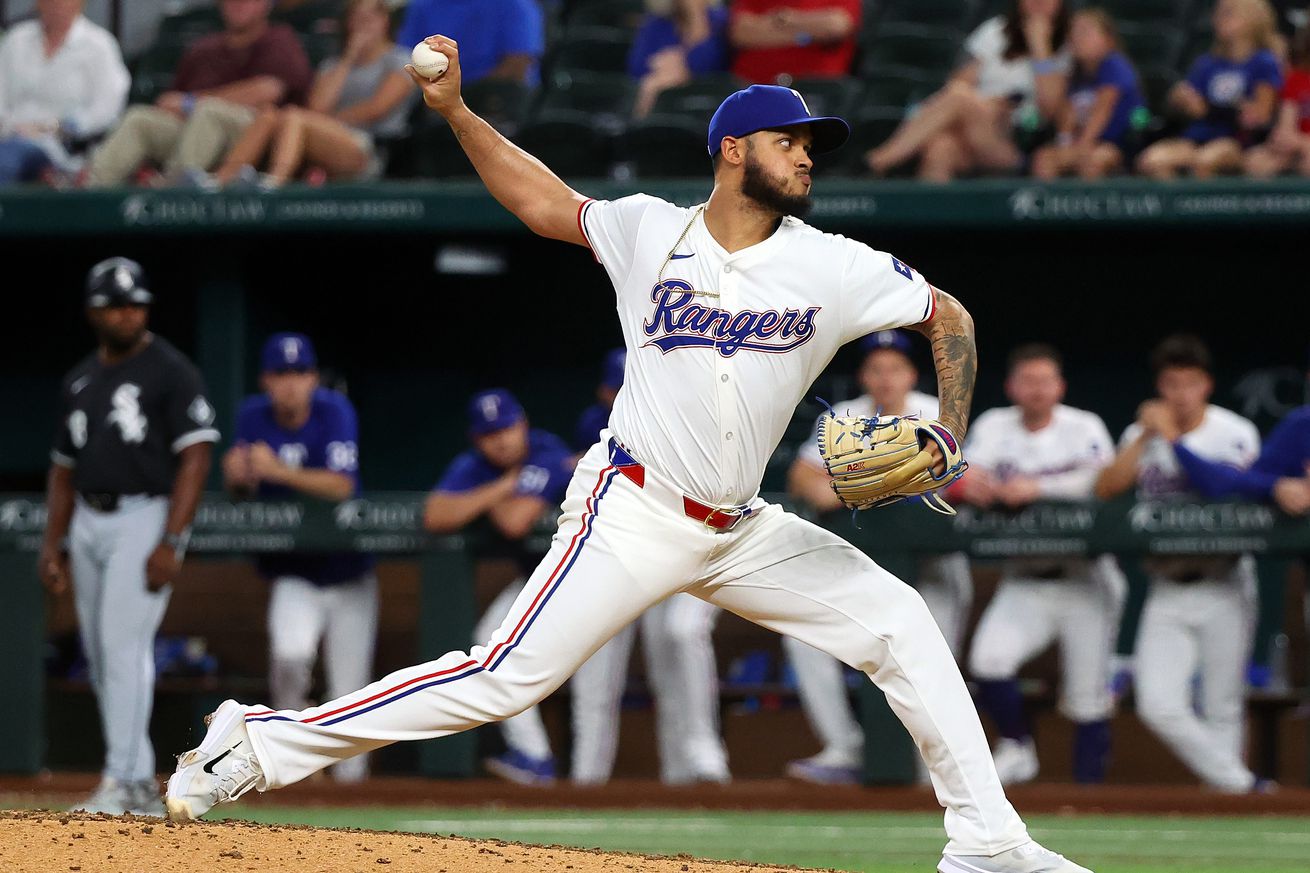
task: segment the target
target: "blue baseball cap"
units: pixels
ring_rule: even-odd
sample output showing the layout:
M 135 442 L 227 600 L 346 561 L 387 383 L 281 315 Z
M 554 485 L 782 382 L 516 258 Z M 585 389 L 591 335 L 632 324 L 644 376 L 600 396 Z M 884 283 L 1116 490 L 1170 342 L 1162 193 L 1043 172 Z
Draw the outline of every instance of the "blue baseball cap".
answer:
M 905 331 L 892 329 L 874 332 L 862 338 L 860 342 L 862 350 L 867 354 L 880 349 L 889 349 L 901 352 L 907 357 L 912 357 L 913 346 L 910 337 Z
M 505 389 L 498 388 L 480 392 L 474 395 L 470 401 L 468 411 L 470 433 L 475 436 L 480 436 L 506 428 L 526 419 L 526 415 L 524 409 L 512 393 Z
M 841 118 L 812 116 L 802 96 L 796 90 L 776 85 L 753 85 L 727 97 L 714 113 L 709 126 L 708 151 L 711 156 L 718 155 L 723 137 L 741 137 L 763 130 L 771 130 L 801 124 L 810 124 L 813 135 L 811 154 L 818 155 L 836 150 L 846 142 L 850 134 L 850 126 Z
M 317 368 L 317 360 L 315 351 L 311 341 L 305 334 L 284 332 L 272 335 L 265 342 L 261 358 L 263 372 L 279 372 L 312 370 Z
M 612 349 L 606 356 L 603 365 L 602 385 L 618 390 L 623 384 L 625 374 L 626 354 L 626 348 Z

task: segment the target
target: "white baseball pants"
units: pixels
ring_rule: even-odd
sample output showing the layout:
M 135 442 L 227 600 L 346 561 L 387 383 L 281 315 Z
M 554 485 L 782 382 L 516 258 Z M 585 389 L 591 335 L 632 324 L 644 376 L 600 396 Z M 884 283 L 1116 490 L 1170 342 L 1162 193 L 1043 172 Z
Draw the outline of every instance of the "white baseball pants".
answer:
M 830 655 L 791 637 L 783 637 L 783 649 L 796 675 L 798 694 L 809 724 L 822 745 L 821 755 L 827 765 L 839 767 L 860 767 L 864 758 L 864 735 L 851 703 L 841 664 Z M 961 552 L 922 561 L 922 576 L 915 586 L 953 652 L 958 648 L 972 599 L 972 580 L 967 556 Z
M 1053 642 L 1058 641 L 1062 676 L 1059 708 L 1062 714 L 1074 722 L 1102 721 L 1113 714 L 1113 701 L 1110 691 L 1110 666 L 1124 601 L 1124 584 L 1115 564 L 1104 568 L 1088 563 L 1079 577 L 1057 580 L 1004 578 L 983 614 L 974 635 L 969 658 L 970 672 L 980 680 L 1002 680 L 1015 678 L 1021 667 Z
M 171 586 L 152 593 L 146 586 L 146 561 L 163 536 L 169 504 L 168 497 L 124 496 L 116 512 L 99 512 L 77 499 L 69 531 L 70 565 L 75 608 L 91 683 L 99 709 L 106 751 L 103 775 L 126 783 L 155 778 L 155 756 L 149 735 L 155 680 L 154 640 L 170 599 Z
M 728 779 L 727 755 L 719 729 L 718 677 L 711 635 L 719 610 L 712 604 L 684 593 L 654 604 L 637 622 L 621 630 L 577 670 L 571 680 L 573 735 L 571 779 L 581 785 L 605 784 L 612 774 L 619 733 L 619 712 L 635 633 L 639 623 L 649 683 L 654 696 L 661 780 L 668 784 L 683 784 L 702 779 L 720 781 Z
M 272 583 L 267 619 L 270 645 L 270 695 L 278 709 L 297 709 L 307 706 L 314 665 L 322 645 L 326 694 L 332 699 L 364 685 L 371 679 L 376 640 L 378 605 L 378 581 L 371 571 L 355 580 L 328 586 L 319 586 L 301 577 L 281 576 Z M 342 782 L 358 781 L 368 775 L 368 756 L 361 756 L 335 764 L 332 776 Z
M 818 647 L 871 676 L 912 735 L 931 772 L 949 838 L 947 853 L 993 855 L 1027 842 L 1026 827 L 1004 795 L 978 715 L 950 650 L 919 595 L 835 534 L 759 500 L 758 511 L 728 532 L 716 532 L 686 517 L 676 503 L 659 495 L 648 468 L 643 489 L 608 463 L 607 446 L 602 441 L 583 456 L 570 485 L 553 545 L 505 622 L 486 644 L 401 671 L 327 704 L 296 712 L 250 708 L 245 723 L 264 774 L 261 790 L 289 785 L 337 761 L 398 741 L 440 737 L 517 714 L 555 690 L 604 643 L 653 604 L 683 590 L 770 629 Z
M 549 737 L 537 706 L 532 706 L 518 714 L 499 722 L 499 726 L 506 746 L 537 760 L 541 760 L 552 757 Z M 514 604 L 527 584 L 527 578 L 520 578 L 512 581 L 494 598 L 476 624 L 474 630 L 474 640 L 488 639 L 510 614 Z
M 1244 560 L 1231 579 L 1181 583 L 1153 578 L 1139 627 L 1134 666 L 1135 701 L 1139 716 L 1200 779 L 1210 786 L 1228 792 L 1246 792 L 1256 780 L 1244 762 L 1245 673 L 1252 640 L 1255 580 L 1251 562 Z M 1192 682 L 1200 675 L 1199 713 L 1193 703 Z

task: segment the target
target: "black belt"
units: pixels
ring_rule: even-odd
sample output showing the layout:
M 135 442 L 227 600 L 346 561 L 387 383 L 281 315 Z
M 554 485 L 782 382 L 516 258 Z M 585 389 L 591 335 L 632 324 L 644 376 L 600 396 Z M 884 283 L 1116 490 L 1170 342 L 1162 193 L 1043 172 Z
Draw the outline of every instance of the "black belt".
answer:
M 112 512 L 118 509 L 121 495 L 117 493 L 101 492 L 80 492 L 81 499 L 91 508 L 101 512 Z

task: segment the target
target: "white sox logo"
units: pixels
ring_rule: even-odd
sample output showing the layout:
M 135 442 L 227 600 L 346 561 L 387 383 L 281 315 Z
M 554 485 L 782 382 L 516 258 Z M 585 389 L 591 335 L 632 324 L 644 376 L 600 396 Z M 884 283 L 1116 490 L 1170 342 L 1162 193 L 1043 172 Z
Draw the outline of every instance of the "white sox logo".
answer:
M 821 307 L 810 307 L 805 310 L 788 309 L 781 313 L 775 310 L 732 312 L 695 303 L 696 292 L 690 283 L 681 279 L 668 279 L 654 286 L 650 295 L 655 308 L 651 318 L 643 323 L 644 334 L 652 338 L 645 345 L 653 345 L 666 353 L 678 348 L 713 347 L 722 357 L 730 357 L 742 350 L 770 353 L 786 353 L 808 342 L 815 334 L 815 319 Z
M 148 421 L 141 411 L 139 400 L 141 387 L 132 383 L 123 383 L 114 393 L 111 399 L 112 410 L 107 418 L 108 424 L 119 426 L 124 443 L 135 444 L 143 443 L 148 427 Z

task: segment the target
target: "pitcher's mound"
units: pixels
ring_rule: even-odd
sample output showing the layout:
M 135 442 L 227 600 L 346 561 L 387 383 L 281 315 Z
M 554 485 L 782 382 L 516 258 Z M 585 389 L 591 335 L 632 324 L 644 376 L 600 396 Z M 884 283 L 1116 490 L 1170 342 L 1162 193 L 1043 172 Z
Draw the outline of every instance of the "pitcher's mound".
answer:
M 155 818 L 36 811 L 0 813 L 0 869 L 8 873 L 50 873 L 55 870 L 88 873 L 158 873 L 183 870 L 206 873 L 291 870 L 319 873 L 508 873 L 593 873 L 631 870 L 658 873 L 777 873 L 796 868 L 700 860 L 687 857 L 661 857 L 418 834 L 261 825 L 242 822 L 201 822 L 179 827 Z

